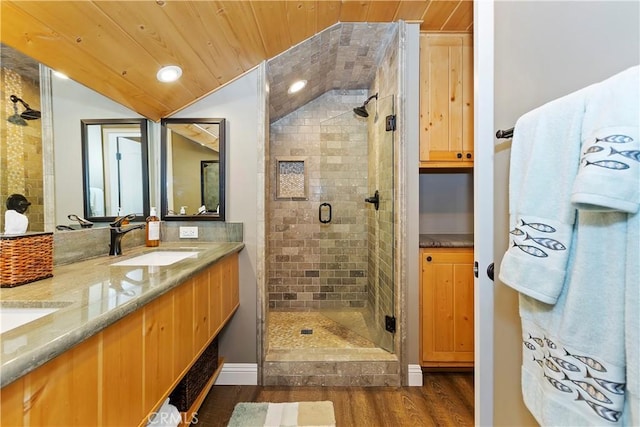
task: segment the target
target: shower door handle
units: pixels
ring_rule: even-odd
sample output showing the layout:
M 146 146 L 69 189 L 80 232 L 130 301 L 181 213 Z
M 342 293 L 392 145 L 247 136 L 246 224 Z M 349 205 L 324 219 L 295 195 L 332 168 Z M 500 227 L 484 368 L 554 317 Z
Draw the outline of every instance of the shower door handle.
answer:
M 330 204 L 325 202 L 319 205 L 319 221 L 322 223 L 327 224 L 325 223 L 330 223 L 332 218 L 332 208 Z M 323 219 L 323 207 L 328 207 L 328 217 L 327 219 Z

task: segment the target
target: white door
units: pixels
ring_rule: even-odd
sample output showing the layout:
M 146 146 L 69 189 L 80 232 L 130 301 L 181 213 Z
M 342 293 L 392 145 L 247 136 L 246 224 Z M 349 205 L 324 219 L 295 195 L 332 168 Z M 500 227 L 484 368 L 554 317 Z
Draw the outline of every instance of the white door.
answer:
M 523 403 L 520 388 L 521 335 L 516 293 L 497 280 L 500 262 L 508 244 L 508 179 L 510 140 L 495 140 L 495 130 L 511 128 L 522 114 L 547 102 L 599 81 L 640 62 L 640 3 L 620 1 L 519 1 L 476 1 L 475 6 L 474 28 L 476 39 L 476 109 L 476 128 L 475 167 L 476 171 L 475 210 L 476 260 L 482 260 L 490 240 L 493 247 L 496 279 L 491 289 L 482 279 L 486 266 L 480 261 L 480 277 L 476 284 L 477 337 L 479 356 L 476 366 L 476 425 L 517 426 L 537 425 Z M 487 185 L 487 176 L 493 175 L 493 185 Z M 491 308 L 491 315 L 482 311 Z
M 494 6 L 492 1 L 474 1 L 474 73 L 475 77 L 474 106 L 474 256 L 477 270 L 474 286 L 475 362 L 475 426 L 489 426 L 493 425 L 493 297 L 493 283 L 487 274 L 487 269 L 493 261 L 494 238 L 493 233 L 493 137 L 493 68 L 494 64 L 493 39 L 493 12 Z

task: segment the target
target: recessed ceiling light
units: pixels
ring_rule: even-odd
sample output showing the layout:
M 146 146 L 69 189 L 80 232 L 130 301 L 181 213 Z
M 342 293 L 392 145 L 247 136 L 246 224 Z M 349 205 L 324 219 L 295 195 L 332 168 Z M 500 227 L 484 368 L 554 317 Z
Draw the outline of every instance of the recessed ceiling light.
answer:
M 65 79 L 63 80 L 69 79 L 69 77 L 63 73 L 54 70 L 53 73 L 55 76 L 61 79 Z
M 178 66 L 174 65 L 170 65 L 161 68 L 157 73 L 157 79 L 162 82 L 172 82 L 178 80 L 182 74 L 182 69 Z
M 307 80 L 299 80 L 290 85 L 288 92 L 290 95 L 299 91 L 305 87 L 307 83 Z

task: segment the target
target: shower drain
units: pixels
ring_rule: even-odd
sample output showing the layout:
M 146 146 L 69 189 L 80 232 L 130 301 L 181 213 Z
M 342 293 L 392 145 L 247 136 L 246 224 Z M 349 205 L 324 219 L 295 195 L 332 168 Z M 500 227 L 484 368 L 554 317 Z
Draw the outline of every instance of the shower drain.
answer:
M 306 329 L 301 329 L 301 334 L 306 335 L 311 335 L 313 333 L 313 329 L 305 328 Z

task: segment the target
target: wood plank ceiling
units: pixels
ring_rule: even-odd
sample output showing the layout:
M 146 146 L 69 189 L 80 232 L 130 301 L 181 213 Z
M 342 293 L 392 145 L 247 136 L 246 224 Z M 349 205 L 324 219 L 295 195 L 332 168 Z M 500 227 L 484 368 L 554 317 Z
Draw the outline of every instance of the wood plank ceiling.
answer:
M 121 1 L 20 1 L 1 0 L 0 5 L 0 41 L 107 97 L 154 121 L 171 115 L 237 78 L 265 60 L 270 59 L 337 22 L 368 22 L 421 21 L 421 31 L 450 32 L 472 32 L 473 6 L 472 0 L 323 1 L 298 0 L 282 1 L 247 0 L 243 1 L 173 1 L 169 0 Z M 159 68 L 171 64 L 181 65 L 183 77 L 175 83 L 161 83 L 154 78 Z

